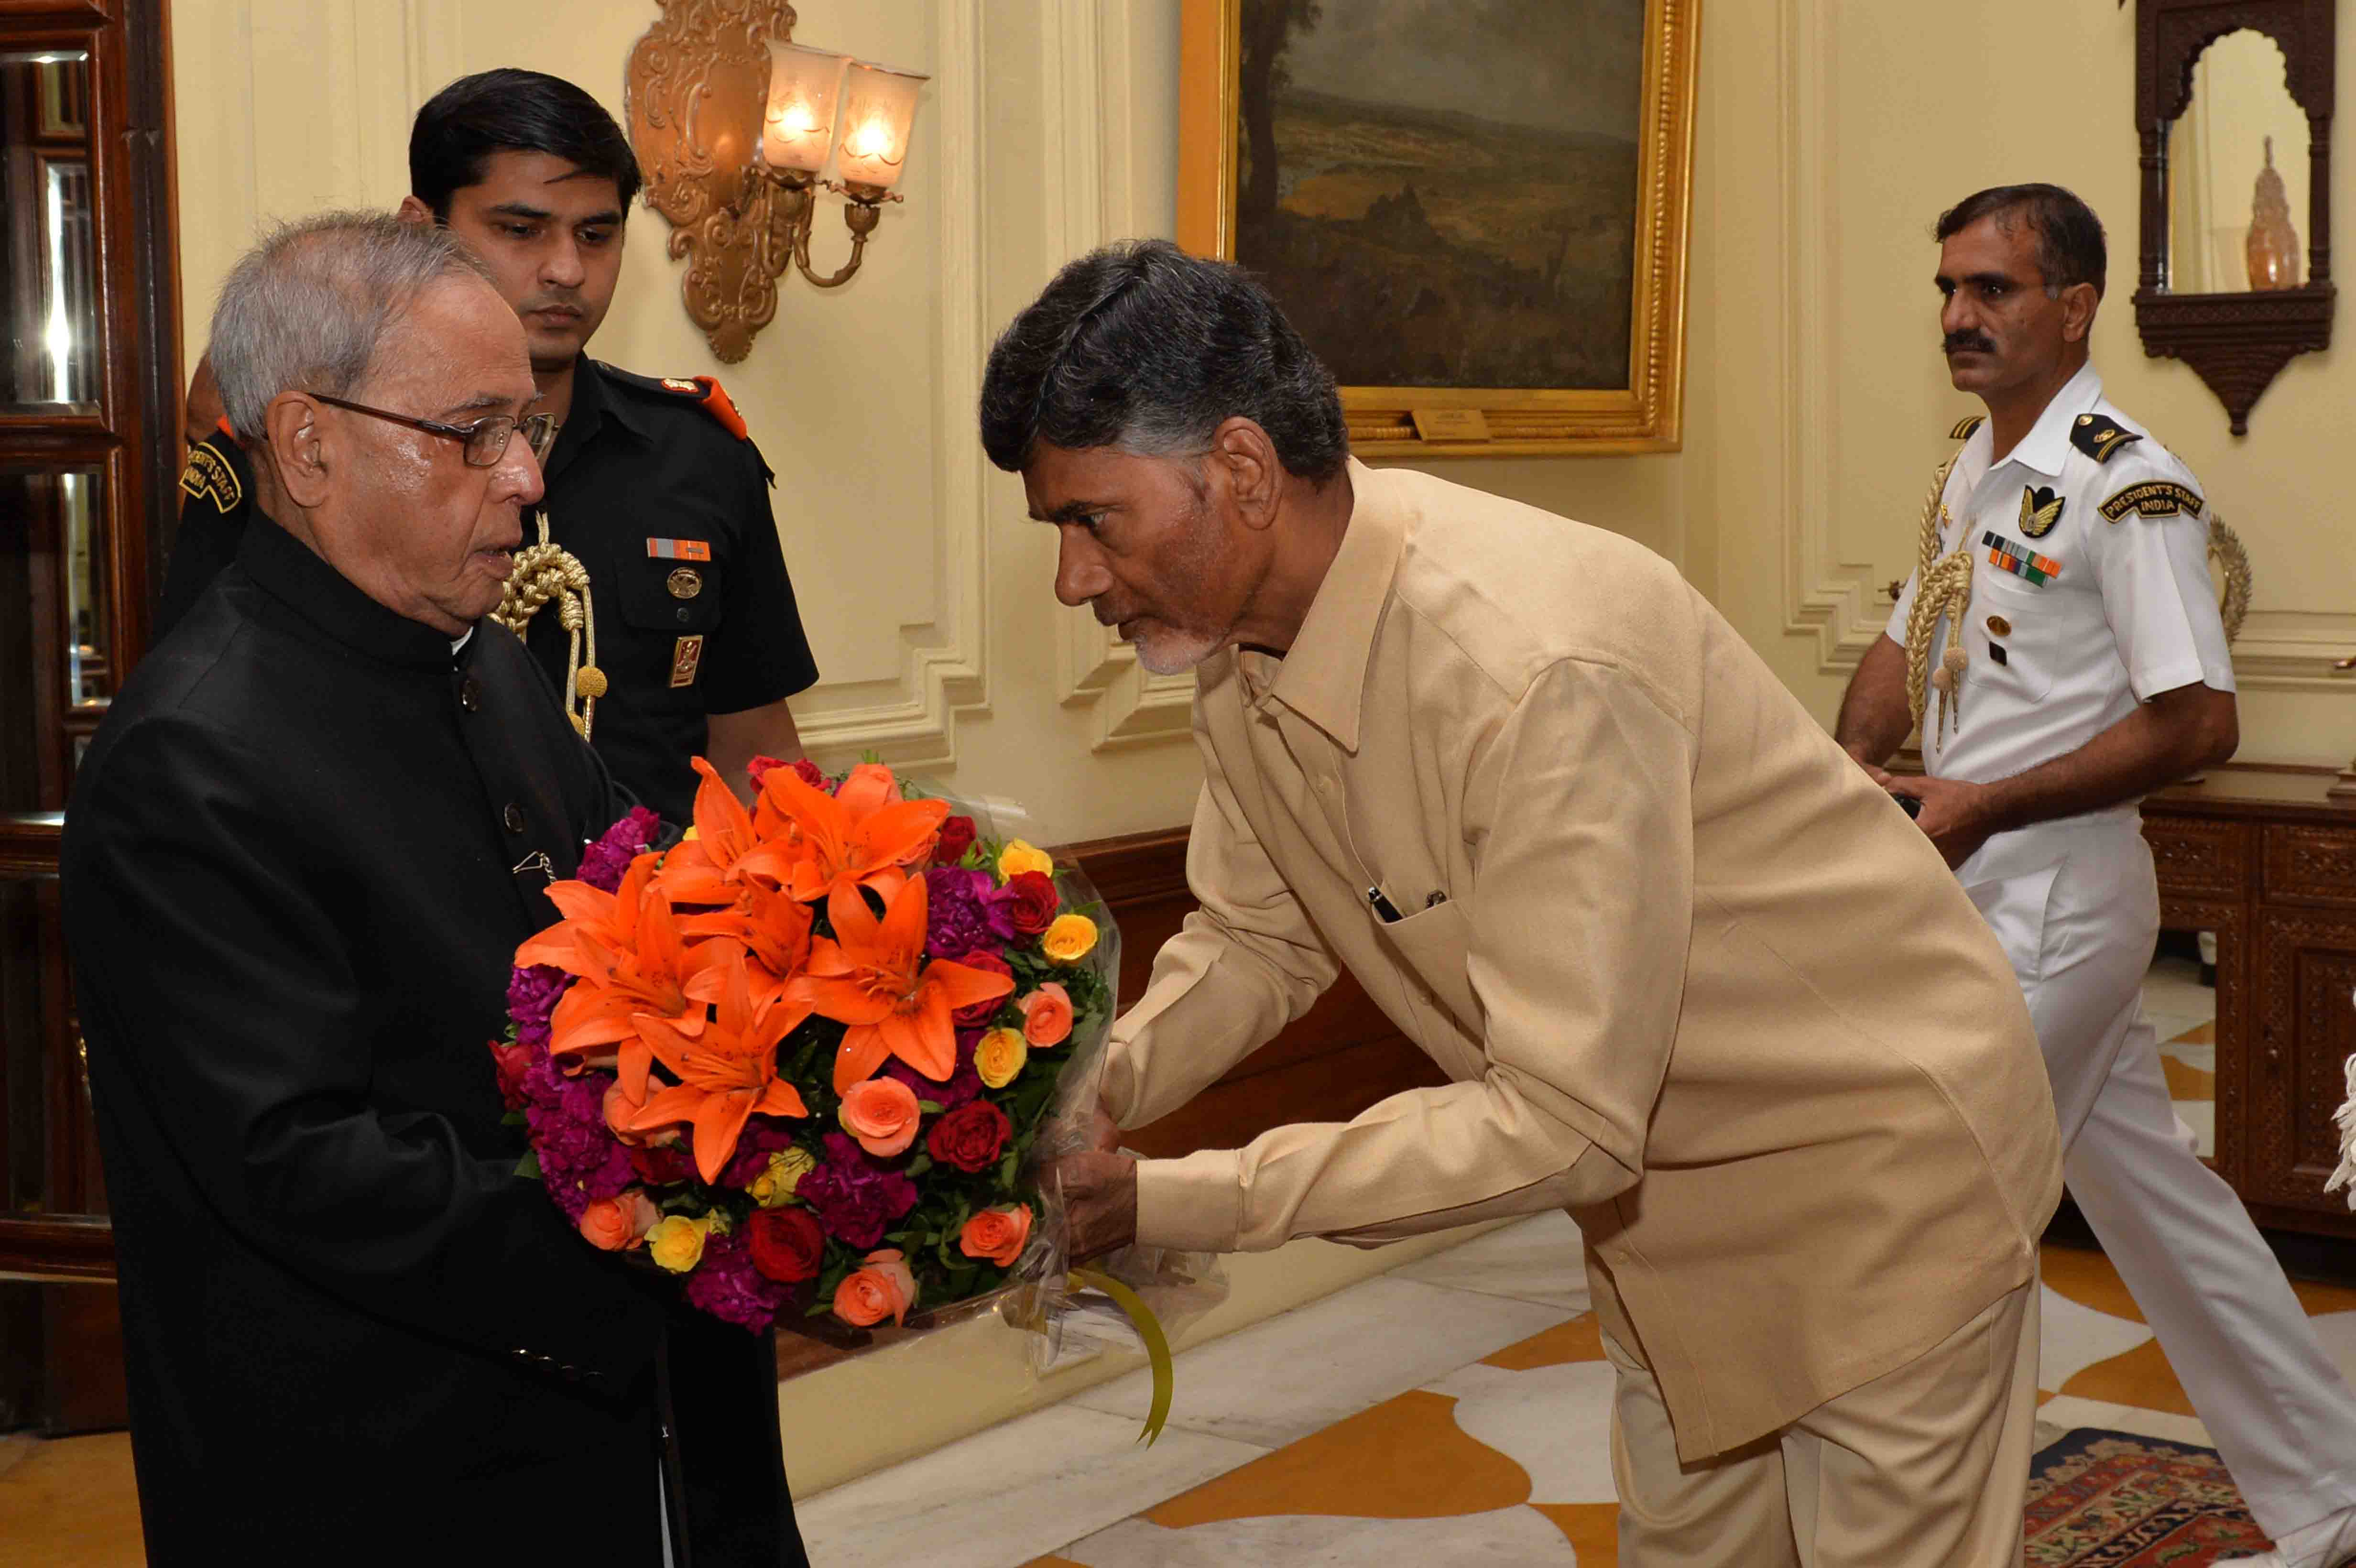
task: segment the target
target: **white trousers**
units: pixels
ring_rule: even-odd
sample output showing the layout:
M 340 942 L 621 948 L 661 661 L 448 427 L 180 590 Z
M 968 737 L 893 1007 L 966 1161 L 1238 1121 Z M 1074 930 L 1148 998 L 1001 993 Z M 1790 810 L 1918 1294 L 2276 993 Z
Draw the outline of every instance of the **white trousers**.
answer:
M 1965 889 L 1991 924 L 2021 982 L 2051 1077 L 2064 1144 L 2064 1173 L 2071 1193 L 2146 1318 L 2261 1528 L 2276 1538 L 2356 1504 L 2356 1398 L 2324 1353 L 2280 1267 L 2232 1189 L 2201 1162 L 2169 1099 L 2152 1027 L 2139 1019 L 2140 991 L 2158 928 L 2158 895 L 2151 857 L 2131 810 L 2002 834 L 1958 869 Z

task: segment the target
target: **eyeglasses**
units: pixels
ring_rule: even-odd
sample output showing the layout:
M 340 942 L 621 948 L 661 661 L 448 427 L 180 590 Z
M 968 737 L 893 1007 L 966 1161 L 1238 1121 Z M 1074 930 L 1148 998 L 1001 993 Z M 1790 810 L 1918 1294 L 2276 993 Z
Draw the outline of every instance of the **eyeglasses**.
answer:
M 320 402 L 463 443 L 463 461 L 469 466 L 482 468 L 493 467 L 501 460 L 514 433 L 520 429 L 536 453 L 543 450 L 555 426 L 554 415 L 543 412 L 523 416 L 492 415 L 459 425 L 405 415 L 311 391 L 307 395 Z

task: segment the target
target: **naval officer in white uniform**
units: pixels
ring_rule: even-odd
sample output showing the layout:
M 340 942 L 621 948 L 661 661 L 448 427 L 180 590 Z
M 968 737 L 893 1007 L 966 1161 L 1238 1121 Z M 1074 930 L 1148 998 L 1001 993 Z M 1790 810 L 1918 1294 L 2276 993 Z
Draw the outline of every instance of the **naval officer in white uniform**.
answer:
M 2275 1551 L 2253 1562 L 2282 1568 L 2336 1568 L 2356 1559 L 2356 1399 L 2324 1354 L 2295 1296 L 2234 1193 L 2200 1161 L 2170 1104 L 2152 1028 L 2139 1020 L 2140 988 L 2158 928 L 2158 891 L 2136 805 L 2144 793 L 2231 755 L 2238 740 L 2230 656 L 2207 564 L 2206 506 L 2191 471 L 2104 399 L 2087 348 L 2107 261 L 2100 221 L 2069 191 L 2038 184 L 1980 191 L 1940 219 L 1942 329 L 1954 385 L 1982 398 L 1989 416 L 1965 421 L 1925 510 L 1916 569 L 1845 697 L 1837 738 L 1889 790 L 1920 802 L 1919 818 L 1999 938 L 2023 986 L 2053 1086 L 2069 1189 L 2136 1299 Z M 1898 778 L 1880 769 L 1919 719 L 1927 777 Z

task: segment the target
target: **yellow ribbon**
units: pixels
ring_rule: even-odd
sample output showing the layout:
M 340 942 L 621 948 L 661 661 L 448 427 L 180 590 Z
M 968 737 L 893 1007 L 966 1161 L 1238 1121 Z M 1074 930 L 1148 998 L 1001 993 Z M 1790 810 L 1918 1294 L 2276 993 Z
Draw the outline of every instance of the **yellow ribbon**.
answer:
M 1174 1388 L 1174 1364 L 1167 1338 L 1153 1310 L 1129 1286 L 1095 1269 L 1071 1268 L 1069 1278 L 1076 1284 L 1101 1292 L 1124 1312 L 1140 1337 L 1147 1354 L 1152 1384 L 1151 1400 L 1140 1440 L 1150 1447 L 1160 1436 L 1171 1408 Z

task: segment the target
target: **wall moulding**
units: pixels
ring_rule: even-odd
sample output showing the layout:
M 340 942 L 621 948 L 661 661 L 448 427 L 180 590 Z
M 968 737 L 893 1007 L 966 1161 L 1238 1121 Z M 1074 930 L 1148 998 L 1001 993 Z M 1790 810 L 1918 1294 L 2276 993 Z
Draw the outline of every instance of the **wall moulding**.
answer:
M 1129 70 L 1132 56 L 1132 0 L 1040 0 L 1043 134 L 1060 157 L 1049 171 L 1056 187 L 1045 204 L 1044 253 L 1053 267 L 1113 238 L 1151 231 L 1157 225 L 1141 222 L 1136 201 L 1134 118 Z M 1193 676 L 1153 677 L 1137 664 L 1133 651 L 1084 610 L 1066 610 L 1057 624 L 1057 685 L 1060 703 L 1087 711 L 1093 723 L 1092 751 L 1103 752 L 1184 736 L 1190 731 Z
M 981 176 L 989 144 L 982 104 L 980 0 L 935 0 L 937 69 L 923 112 L 936 131 L 923 155 L 936 186 L 926 199 L 937 211 L 936 333 L 940 353 L 934 398 L 937 463 L 936 526 L 941 599 L 934 620 L 903 624 L 904 661 L 893 694 L 830 706 L 823 681 L 806 709 L 798 699 L 796 721 L 806 747 L 821 760 L 839 763 L 873 751 L 894 767 L 951 768 L 956 763 L 955 718 L 988 707 L 988 583 L 986 457 L 969 434 L 973 398 L 987 355 L 983 300 Z

